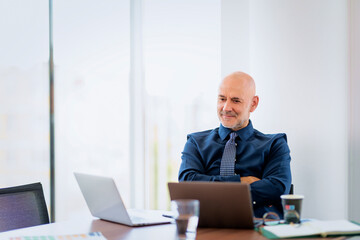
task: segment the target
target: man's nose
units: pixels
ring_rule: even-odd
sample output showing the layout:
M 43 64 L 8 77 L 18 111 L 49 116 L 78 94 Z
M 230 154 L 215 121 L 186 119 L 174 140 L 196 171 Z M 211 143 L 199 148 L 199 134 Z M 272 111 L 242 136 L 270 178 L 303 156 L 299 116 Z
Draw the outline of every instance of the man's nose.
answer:
M 232 105 L 230 101 L 226 101 L 224 104 L 223 109 L 223 111 L 231 111 L 232 109 Z

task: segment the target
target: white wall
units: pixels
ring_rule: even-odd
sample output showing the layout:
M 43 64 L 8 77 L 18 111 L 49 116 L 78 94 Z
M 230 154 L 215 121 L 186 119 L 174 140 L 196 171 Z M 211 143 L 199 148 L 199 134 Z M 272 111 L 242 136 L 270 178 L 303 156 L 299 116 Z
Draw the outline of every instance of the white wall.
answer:
M 351 13 L 350 11 L 351 21 L 350 25 L 351 37 L 350 53 L 351 59 L 350 72 L 351 72 L 350 95 L 351 102 L 350 107 L 350 130 L 349 128 L 350 150 L 349 175 L 350 175 L 349 188 L 349 218 L 360 222 L 360 192 L 358 187 L 360 182 L 360 160 L 359 162 L 360 150 L 360 96 L 359 94 L 360 90 L 360 41 L 360 1 L 356 0 L 351 0 Z
M 234 46 L 233 52 L 227 50 L 233 46 L 223 45 L 229 42 L 227 38 L 231 37 L 231 33 L 243 32 L 242 23 L 226 21 L 229 17 L 223 10 L 223 31 L 229 31 L 223 34 L 222 48 L 227 49 L 222 55 L 222 66 L 233 65 L 234 56 L 242 58 L 245 62 L 237 60 L 239 70 L 245 70 L 253 76 L 256 82 L 260 103 L 258 108 L 252 117 L 255 128 L 266 133 L 279 132 L 287 132 L 289 145 L 291 150 L 293 181 L 296 193 L 305 194 L 303 216 L 322 219 L 347 218 L 347 208 L 348 130 L 349 111 L 348 104 L 349 64 L 348 44 L 349 40 L 348 27 L 348 1 L 332 0 L 297 0 L 293 1 L 279 0 L 264 0 L 252 1 L 242 0 L 236 4 L 231 0 L 222 0 L 222 9 L 231 9 L 228 14 L 247 11 L 249 27 L 247 34 L 242 34 L 242 39 L 239 44 L 243 42 L 248 43 L 250 53 L 246 54 L 238 46 Z M 222 76 L 228 73 L 224 66 Z M 248 5 L 247 9 L 239 8 Z
M 221 7 L 221 20 L 222 24 L 221 27 L 221 53 L 222 59 L 221 63 L 222 77 L 227 74 L 238 70 L 240 65 L 243 72 L 248 72 L 250 69 L 250 58 L 249 19 L 249 2 L 241 0 L 223 0 Z

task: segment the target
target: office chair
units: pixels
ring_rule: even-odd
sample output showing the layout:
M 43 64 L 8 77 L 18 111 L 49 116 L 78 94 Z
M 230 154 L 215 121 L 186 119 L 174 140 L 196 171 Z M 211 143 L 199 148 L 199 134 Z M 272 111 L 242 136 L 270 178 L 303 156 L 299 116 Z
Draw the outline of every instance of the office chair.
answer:
M 292 183 L 290 189 L 289 194 L 293 195 L 294 193 L 294 186 Z
M 50 223 L 42 186 L 40 182 L 36 183 L 0 189 L 0 232 L 21 228 Z

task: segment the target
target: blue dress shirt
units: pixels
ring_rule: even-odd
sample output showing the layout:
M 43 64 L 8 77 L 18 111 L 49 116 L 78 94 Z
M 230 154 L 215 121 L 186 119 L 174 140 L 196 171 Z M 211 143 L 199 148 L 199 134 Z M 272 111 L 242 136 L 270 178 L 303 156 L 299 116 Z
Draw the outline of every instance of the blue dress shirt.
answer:
M 290 159 L 290 152 L 285 134 L 264 134 L 253 128 L 250 120 L 248 126 L 235 132 L 239 135 L 235 140 L 237 144 L 235 168 L 235 176 L 220 176 L 220 164 L 225 145 L 232 130 L 221 125 L 217 128 L 210 130 L 189 134 L 182 155 L 182 161 L 179 172 L 179 181 L 217 181 L 240 182 L 240 177 L 250 176 L 254 176 L 262 180 L 254 182 L 250 184 L 253 207 L 255 217 L 262 217 L 264 213 L 272 211 L 277 213 L 282 218 L 283 216 L 280 195 L 289 193 L 291 182 Z

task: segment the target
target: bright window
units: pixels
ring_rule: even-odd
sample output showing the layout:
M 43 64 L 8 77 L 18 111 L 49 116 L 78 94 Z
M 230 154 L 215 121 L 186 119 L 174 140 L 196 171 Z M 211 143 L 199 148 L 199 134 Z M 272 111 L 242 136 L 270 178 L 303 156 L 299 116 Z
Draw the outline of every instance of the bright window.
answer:
M 216 114 L 216 92 L 220 77 L 221 56 L 220 51 L 220 0 L 174 1 L 150 0 L 142 1 L 94 0 L 78 0 L 74 1 L 53 1 L 53 27 L 55 114 L 55 162 L 56 220 L 60 221 L 78 214 L 90 214 L 73 175 L 74 171 L 114 177 L 126 205 L 156 209 L 169 209 L 167 181 L 176 181 L 183 147 L 188 133 L 208 129 L 218 125 Z M 37 0 L 10 0 L 0 2 L 0 26 L 2 30 L 1 45 L 0 70 L 0 178 L 2 185 L 6 186 L 38 181 L 43 183 L 47 201 L 49 205 L 49 64 L 49 5 Z M 143 99 L 140 114 L 132 117 L 134 100 Z M 135 149 L 137 141 L 142 143 L 142 148 L 135 151 L 144 151 L 140 158 L 132 156 L 130 149 Z M 142 83 L 133 85 L 131 74 L 139 75 Z M 133 43 L 131 38 L 134 28 L 142 32 Z M 133 74 L 133 63 L 141 63 Z M 139 135 L 131 134 L 133 129 L 142 131 Z M 135 23 L 130 21 L 131 17 L 139 17 Z M 140 15 L 130 15 L 133 9 Z M 137 55 L 131 55 L 135 47 Z M 141 179 L 135 183 L 134 179 Z
M 49 185 L 49 82 L 48 78 L 49 40 L 48 2 L 37 0 L 2 0 L 0 4 L 0 27 L 1 31 L 0 44 L 0 149 L 0 187 L 7 187 L 37 182 L 41 182 L 43 186 L 46 200 L 48 204 L 50 194 Z
M 55 135 L 56 186 L 56 204 L 57 220 L 67 219 L 69 214 L 88 212 L 85 202 L 73 175 L 74 171 L 114 177 L 119 187 L 125 202 L 130 202 L 129 149 L 129 92 L 130 44 L 129 5 L 129 1 L 107 0 L 103 1 L 93 0 L 78 0 L 74 1 L 54 1 L 54 54 L 55 76 Z
M 186 135 L 191 132 L 205 130 L 216 127 L 218 123 L 216 115 L 216 95 L 220 77 L 221 55 L 220 47 L 221 31 L 220 0 L 202 0 L 194 1 L 190 0 L 174 1 L 150 0 L 152 1 L 144 1 L 144 57 L 146 106 L 145 123 L 146 139 L 145 144 L 148 179 L 146 188 L 148 196 L 147 207 L 155 209 L 169 209 L 169 197 L 167 187 L 167 181 L 176 181 L 181 160 L 181 152 L 186 141 Z

